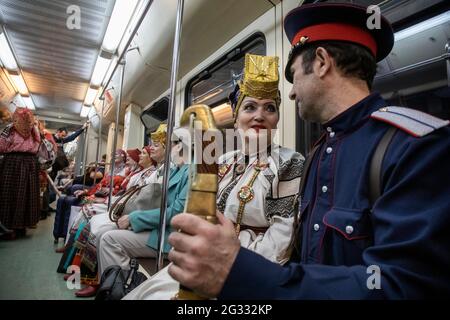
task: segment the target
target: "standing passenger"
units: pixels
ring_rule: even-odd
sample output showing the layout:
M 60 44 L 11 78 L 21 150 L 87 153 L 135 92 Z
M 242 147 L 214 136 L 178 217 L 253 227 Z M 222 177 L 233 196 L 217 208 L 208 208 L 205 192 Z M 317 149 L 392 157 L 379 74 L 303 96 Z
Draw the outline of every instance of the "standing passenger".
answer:
M 63 145 L 76 139 L 84 130 L 87 127 L 88 123 L 87 121 L 82 127 L 73 133 L 69 137 L 66 128 L 59 128 L 53 136 L 54 140 L 57 145 L 57 156 L 55 161 L 52 167 L 52 170 L 50 174 L 51 178 L 54 180 L 57 175 L 58 171 L 63 169 L 69 166 L 69 162 L 65 154 L 64 150 Z
M 13 123 L 7 126 L 0 135 L 0 153 L 4 156 L 0 164 L 0 220 L 7 228 L 15 230 L 17 235 L 25 235 L 26 228 L 35 226 L 39 220 L 39 167 L 36 155 L 41 141 L 38 130 L 34 125 L 34 117 L 31 111 L 25 108 L 17 108 L 13 115 Z

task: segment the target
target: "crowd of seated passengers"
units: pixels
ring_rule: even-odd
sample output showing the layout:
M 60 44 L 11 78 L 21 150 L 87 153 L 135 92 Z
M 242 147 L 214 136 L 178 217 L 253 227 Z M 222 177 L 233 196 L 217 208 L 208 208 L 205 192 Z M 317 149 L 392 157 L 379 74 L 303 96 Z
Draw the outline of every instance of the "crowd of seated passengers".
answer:
M 83 186 L 81 189 L 73 190 L 73 194 L 63 196 L 58 199 L 57 204 L 53 233 L 55 239 L 55 243 L 57 243 L 59 238 L 66 238 L 68 227 L 71 209 L 72 206 L 79 206 L 84 201 L 90 200 L 103 202 L 108 198 L 110 189 L 110 175 L 107 171 L 100 182 L 88 189 Z M 126 188 L 126 184 L 122 185 L 128 175 L 133 175 L 140 170 L 133 160 L 133 164 L 129 159 L 128 163 L 132 166 L 126 164 L 127 162 L 127 153 L 123 150 L 117 150 L 115 157 L 115 165 L 113 175 L 112 194 L 114 195 L 120 192 L 122 188 Z

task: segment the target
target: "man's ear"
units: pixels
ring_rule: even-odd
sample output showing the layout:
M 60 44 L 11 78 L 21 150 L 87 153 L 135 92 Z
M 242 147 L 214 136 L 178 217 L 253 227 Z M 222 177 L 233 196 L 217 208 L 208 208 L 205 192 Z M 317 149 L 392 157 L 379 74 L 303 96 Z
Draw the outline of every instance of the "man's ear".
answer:
M 332 66 L 333 62 L 332 58 L 329 54 L 326 49 L 322 47 L 318 47 L 316 50 L 316 56 L 314 64 L 314 70 L 315 74 L 321 77 L 325 76 L 329 71 Z
M 182 143 L 179 143 L 177 144 L 172 147 L 173 151 L 174 152 L 179 154 L 182 149 Z

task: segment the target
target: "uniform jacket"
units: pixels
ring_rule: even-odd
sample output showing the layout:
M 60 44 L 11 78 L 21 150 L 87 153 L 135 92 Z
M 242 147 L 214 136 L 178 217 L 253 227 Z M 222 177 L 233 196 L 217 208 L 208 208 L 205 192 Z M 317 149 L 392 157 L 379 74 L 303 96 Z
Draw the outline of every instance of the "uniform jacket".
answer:
M 420 138 L 415 137 L 401 129 L 397 130 L 386 152 L 381 171 L 382 194 L 372 206 L 369 202 L 369 169 L 372 156 L 381 138 L 392 125 L 370 118 L 371 113 L 387 105 L 378 94 L 372 94 L 324 125 L 324 134 L 319 141 L 320 148 L 313 159 L 301 202 L 300 217 L 301 225 L 297 252 L 285 268 L 273 263 L 245 249 L 241 249 L 219 298 L 282 299 L 370 299 L 383 298 L 392 299 L 436 297 L 450 296 L 450 183 L 450 128 L 446 126 Z M 378 285 L 376 276 L 380 275 Z

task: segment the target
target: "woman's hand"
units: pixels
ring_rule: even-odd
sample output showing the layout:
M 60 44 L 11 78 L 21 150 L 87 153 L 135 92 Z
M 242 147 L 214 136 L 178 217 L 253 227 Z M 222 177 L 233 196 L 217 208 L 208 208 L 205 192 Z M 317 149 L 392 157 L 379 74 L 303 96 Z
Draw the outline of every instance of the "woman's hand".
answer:
M 120 217 L 118 221 L 117 220 L 117 224 L 119 228 L 120 229 L 128 229 L 130 225 L 129 216 L 127 215 L 123 215 L 125 216 Z

